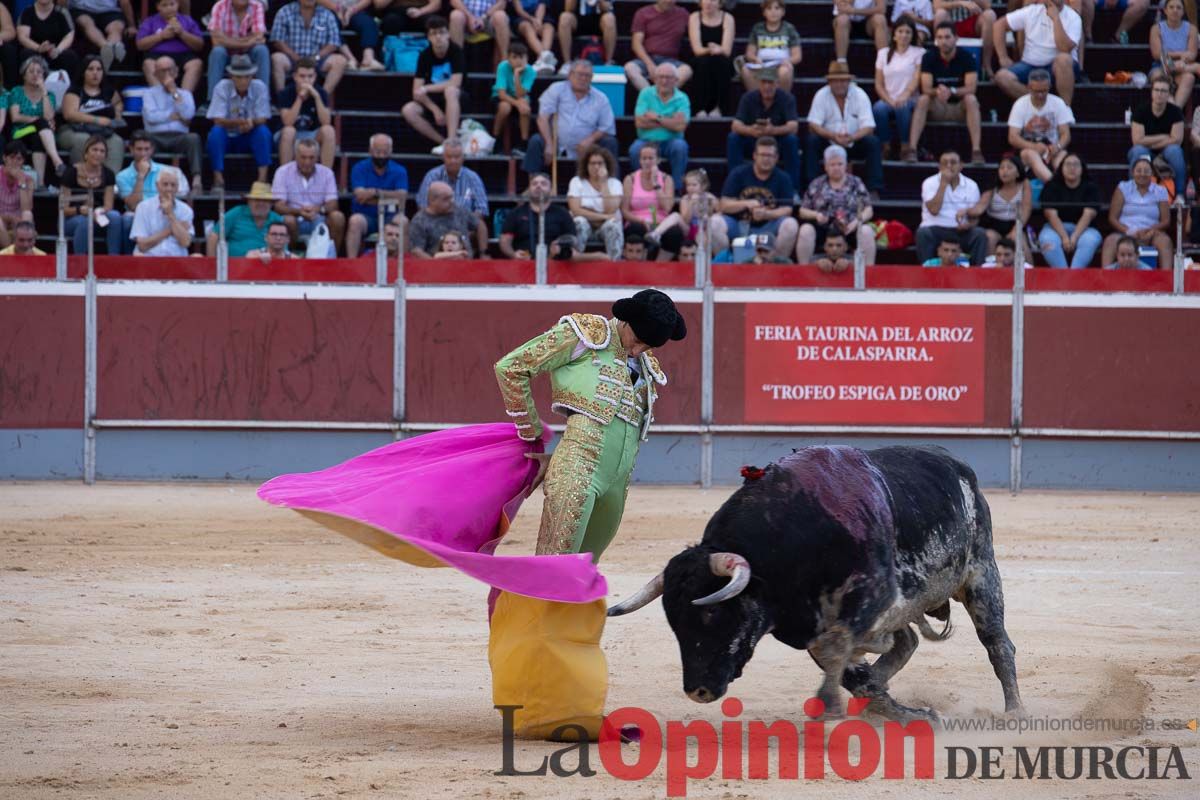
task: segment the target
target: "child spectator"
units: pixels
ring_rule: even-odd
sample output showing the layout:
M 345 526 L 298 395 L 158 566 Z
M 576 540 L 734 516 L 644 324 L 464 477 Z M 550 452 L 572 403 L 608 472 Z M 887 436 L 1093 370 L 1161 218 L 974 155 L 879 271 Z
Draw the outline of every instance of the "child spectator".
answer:
M 432 255 L 436 259 L 469 259 L 470 255 L 468 244 L 463 234 L 458 231 L 447 231 L 442 236 L 438 244 L 437 251 Z
M 434 15 L 426 22 L 426 35 L 431 45 L 420 53 L 413 81 L 412 99 L 402 107 L 402 115 L 412 128 L 440 146 L 447 136 L 453 136 L 457 132 L 461 113 L 460 97 L 465 73 L 465 60 L 462 49 L 451 41 L 446 18 Z M 432 97 L 440 94 L 443 98 L 444 111 Z M 430 124 L 424 116 L 428 111 L 435 125 Z M 447 132 L 444 136 L 434 126 L 445 127 Z
M 764 21 L 757 23 L 751 28 L 741 69 L 742 81 L 748 92 L 757 88 L 759 72 L 765 68 L 775 68 L 780 88 L 790 94 L 794 76 L 794 70 L 802 61 L 801 39 L 794 26 L 783 19 L 785 9 L 783 0 L 764 0 L 762 7 Z
M 513 111 L 517 110 L 520 139 L 519 149 L 522 157 L 528 146 L 532 113 L 531 93 L 536 77 L 535 70 L 528 64 L 528 49 L 520 43 L 514 43 L 509 46 L 507 58 L 499 64 L 491 96 L 496 103 L 496 113 L 493 129 L 493 136 L 500 141 L 509 117 Z

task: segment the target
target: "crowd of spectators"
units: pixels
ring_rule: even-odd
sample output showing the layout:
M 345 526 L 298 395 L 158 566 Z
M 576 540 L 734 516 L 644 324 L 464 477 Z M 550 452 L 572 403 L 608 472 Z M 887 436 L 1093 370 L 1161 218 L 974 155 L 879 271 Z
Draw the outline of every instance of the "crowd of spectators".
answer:
M 1200 147 L 1200 108 L 1185 142 L 1185 113 L 1199 71 L 1197 33 L 1182 0 L 1164 0 L 1149 31 L 1149 95 L 1130 110 L 1128 177 L 1105 203 L 1074 145 L 1072 103 L 1097 8 L 1094 0 L 1010 1 L 1002 14 L 987 0 L 894 0 L 832 0 L 830 7 L 834 60 L 810 68 L 784 0 L 762 0 L 760 19 L 739 46 L 730 2 L 702 0 L 687 9 L 673 0 L 648 1 L 632 15 L 626 64 L 615 66 L 619 36 L 612 0 L 300 0 L 219 0 L 193 17 L 189 0 L 158 0 L 140 23 L 132 0 L 18 0 L 16 10 L 0 5 L 0 61 L 9 89 L 0 111 L 6 143 L 0 181 L 0 245 L 7 246 L 33 221 L 33 195 L 42 186 L 60 192 L 66 235 L 77 253 L 93 243 L 110 253 L 177 255 L 216 248 L 212 231 L 194 249 L 193 199 L 208 187 L 246 196 L 222 221 L 231 255 L 274 259 L 314 235 L 327 232 L 328 256 L 361 256 L 372 243 L 429 257 L 488 257 L 493 234 L 504 257 L 533 253 L 539 213 L 553 254 L 579 259 L 681 258 L 706 241 L 716 257 L 742 261 L 815 263 L 838 272 L 856 255 L 874 264 L 885 161 L 938 161 L 920 188 L 917 263 L 1003 263 L 1006 246 L 1057 268 L 1119 263 L 1123 242 L 1154 251 L 1162 268 L 1174 258 L 1169 204 L 1188 184 L 1187 150 Z M 368 155 L 337 175 L 336 91 L 350 71 L 384 71 L 384 36 L 424 36 L 401 117 L 443 160 L 420 180 L 411 221 L 405 216 L 410 177 L 387 134 L 371 135 Z M 499 150 L 520 165 L 527 201 L 493 218 L 488 185 L 466 162 L 459 124 L 468 116 L 468 48 L 482 48 L 495 65 L 491 129 Z M 688 136 L 689 125 L 711 119 L 727 121 L 725 180 L 712 188 Z M 144 77 L 140 129 L 129 130 L 124 98 L 110 75 L 115 63 L 126 66 L 128 45 Z M 633 137 L 619 142 L 616 123 L 626 110 L 593 85 L 599 63 L 623 70 L 631 95 Z M 961 123 L 968 147 L 932 153 L 923 142 L 929 121 Z M 1122 1 L 1114 39 L 1125 44 L 1149 8 L 1148 0 Z M 248 153 L 254 166 L 251 186 L 227 186 L 227 156 Z M 855 75 L 849 60 L 851 38 L 875 46 L 873 75 Z M 1004 149 L 984 150 L 984 118 L 1008 117 Z M 980 89 L 989 81 L 1012 100 L 1011 109 L 983 108 Z M 797 107 L 796 80 L 824 76 L 807 109 Z M 962 171 L 988 162 L 997 167 L 985 190 Z

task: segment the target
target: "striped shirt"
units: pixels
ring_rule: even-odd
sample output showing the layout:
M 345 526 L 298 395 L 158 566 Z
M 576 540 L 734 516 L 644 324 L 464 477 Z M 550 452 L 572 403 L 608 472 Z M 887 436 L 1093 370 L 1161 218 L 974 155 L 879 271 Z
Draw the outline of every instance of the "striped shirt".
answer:
M 464 166 L 460 168 L 455 180 L 450 180 L 445 165 L 433 169 L 425 175 L 419 188 L 416 200 L 418 208 L 426 208 L 427 195 L 430 185 L 436 181 L 446 183 L 453 188 L 456 205 L 486 218 L 489 210 L 486 189 L 478 173 Z
M 274 19 L 270 37 L 272 41 L 284 42 L 301 58 L 307 57 L 316 58 L 321 49 L 329 45 L 341 46 L 341 39 L 338 18 L 329 10 L 320 6 L 316 7 L 310 23 L 306 25 L 302 17 L 299 2 L 292 2 L 282 8 Z
M 253 0 L 249 2 L 243 16 L 239 19 L 234 10 L 232 0 L 220 0 L 212 7 L 209 31 L 220 33 L 232 38 L 245 38 L 257 33 L 266 33 L 265 12 L 264 4 Z

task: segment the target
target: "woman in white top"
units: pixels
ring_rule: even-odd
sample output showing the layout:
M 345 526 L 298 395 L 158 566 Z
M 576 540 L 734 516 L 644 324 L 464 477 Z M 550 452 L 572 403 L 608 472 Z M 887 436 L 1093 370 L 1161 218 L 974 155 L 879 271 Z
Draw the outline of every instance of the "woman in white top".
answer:
M 615 261 L 620 259 L 624 244 L 624 237 L 620 207 L 623 196 L 622 183 L 613 176 L 616 166 L 614 156 L 605 148 L 593 145 L 586 150 L 578 160 L 576 176 L 571 179 L 567 193 L 568 207 L 574 221 L 581 251 L 586 248 L 588 241 L 595 235 L 603 241 L 608 259 Z
M 884 158 L 890 158 L 893 153 L 891 118 L 895 118 L 896 124 L 895 133 L 901 143 L 899 156 L 903 158 L 911 149 L 908 143 L 913 112 L 919 92 L 920 68 L 925 51 L 915 45 L 916 27 L 911 17 L 904 16 L 897 21 L 892 31 L 891 46 L 878 50 L 875 71 L 875 88 L 879 99 L 873 105 L 876 133 L 884 149 Z

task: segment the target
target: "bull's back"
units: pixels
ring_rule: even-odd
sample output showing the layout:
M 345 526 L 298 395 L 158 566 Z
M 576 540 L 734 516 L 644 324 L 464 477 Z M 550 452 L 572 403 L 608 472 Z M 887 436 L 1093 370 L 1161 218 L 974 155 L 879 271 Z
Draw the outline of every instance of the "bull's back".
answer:
M 927 570 L 962 570 L 969 558 L 983 545 L 990 551 L 990 514 L 971 467 L 938 446 L 895 446 L 868 451 L 868 455 L 881 472 L 891 494 L 893 517 L 895 521 L 897 558 L 900 563 L 915 563 Z

